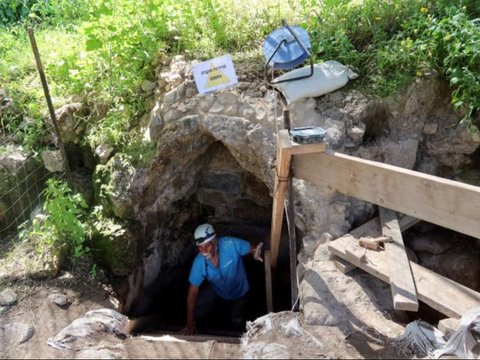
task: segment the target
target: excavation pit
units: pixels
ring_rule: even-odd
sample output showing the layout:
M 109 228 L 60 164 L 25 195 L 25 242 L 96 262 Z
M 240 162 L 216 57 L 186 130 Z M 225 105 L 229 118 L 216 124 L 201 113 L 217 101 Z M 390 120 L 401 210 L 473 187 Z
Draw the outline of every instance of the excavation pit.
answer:
M 126 312 L 133 319 L 138 319 L 135 331 L 147 331 L 151 329 L 171 331 L 181 330 L 185 326 L 186 312 L 186 302 L 189 283 L 188 279 L 193 260 L 198 253 L 193 241 L 193 232 L 197 225 L 207 222 L 213 226 L 218 236 L 232 236 L 247 240 L 254 244 L 262 242 L 269 244 L 272 204 L 272 198 L 266 185 L 254 174 L 244 169 L 221 142 L 215 142 L 196 161 L 193 172 L 187 177 L 195 179 L 183 198 L 171 205 L 168 222 L 158 215 L 152 215 L 148 220 L 144 237 L 154 239 L 148 250 L 154 260 L 145 260 L 143 267 L 143 283 L 149 283 L 140 288 Z M 262 262 L 256 261 L 250 254 L 242 257 L 250 285 L 250 290 L 247 297 L 247 321 L 253 320 L 267 313 L 265 267 Z M 275 311 L 291 310 L 290 267 L 287 227 L 285 223 L 281 240 L 277 269 L 271 278 L 273 291 L 273 306 Z M 239 333 L 232 330 L 219 308 L 219 316 L 202 329 L 202 333 L 220 334 Z M 159 270 L 156 275 L 152 269 L 151 263 L 160 264 L 154 267 Z M 166 229 L 159 226 L 162 221 L 170 226 Z

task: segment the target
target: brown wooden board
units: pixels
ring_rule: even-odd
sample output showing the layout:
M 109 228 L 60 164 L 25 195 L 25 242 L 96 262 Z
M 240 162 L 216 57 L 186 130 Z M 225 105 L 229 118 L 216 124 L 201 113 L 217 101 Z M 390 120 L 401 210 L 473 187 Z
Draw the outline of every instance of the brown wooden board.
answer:
M 265 250 L 264 253 L 264 266 L 265 272 L 266 294 L 266 299 L 267 311 L 268 313 L 273 312 L 273 307 L 272 286 L 271 265 L 271 259 L 270 250 Z
M 331 260 L 333 261 L 336 268 L 344 274 L 345 274 L 355 269 L 357 267 L 356 266 L 341 258 L 336 256 L 334 256 Z
M 339 192 L 427 221 L 480 239 L 480 187 L 454 181 L 390 165 L 358 158 L 338 153 L 318 153 L 299 156 L 295 159 L 294 169 L 295 177 L 307 180 L 319 185 L 324 185 Z
M 382 229 L 382 235 L 391 239 L 391 242 L 385 242 L 384 246 L 388 264 L 389 272 L 389 279 L 391 287 L 393 301 L 395 310 L 413 311 L 417 312 L 419 306 L 416 294 L 415 284 L 411 270 L 409 261 L 404 244 L 398 220 L 394 211 L 381 207 L 380 206 L 379 211 Z
M 480 307 L 480 293 L 477 292 L 454 281 L 410 261 L 410 264 L 416 286 L 418 299 L 447 316 L 451 317 L 460 318 L 466 311 Z M 379 218 L 374 218 L 358 228 L 354 230 L 349 234 L 341 237 L 329 243 L 328 247 L 331 253 L 348 261 L 385 282 L 389 283 L 389 267 L 384 251 L 379 251 L 367 250 L 365 258 L 366 262 L 361 262 L 356 258 L 348 255 L 345 250 L 350 246 L 352 241 L 357 243 L 359 237 L 367 235 L 374 237 L 381 235 L 381 231 Z
M 280 239 L 281 235 L 284 209 L 284 205 L 287 182 L 289 175 L 292 155 L 300 155 L 326 151 L 326 144 L 322 143 L 316 144 L 307 144 L 303 145 L 292 143 L 290 139 L 288 130 L 280 130 L 278 134 L 277 143 L 277 160 L 273 199 L 270 243 L 271 255 L 271 264 L 274 269 L 277 265 Z
M 271 262 L 271 267 L 276 268 L 277 264 L 278 255 L 282 226 L 284 210 L 284 205 L 287 181 L 289 174 L 291 158 L 291 154 L 287 150 L 290 145 L 290 141 L 288 137 L 288 132 L 280 131 L 278 136 L 277 153 L 277 160 L 276 171 L 272 209 L 271 235 L 270 238 Z

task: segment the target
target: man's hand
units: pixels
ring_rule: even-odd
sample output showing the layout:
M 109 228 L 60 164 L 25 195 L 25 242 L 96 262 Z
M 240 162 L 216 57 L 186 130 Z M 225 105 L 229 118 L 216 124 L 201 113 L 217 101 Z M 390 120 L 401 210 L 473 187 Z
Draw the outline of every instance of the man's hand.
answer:
M 261 242 L 256 246 L 253 256 L 253 257 L 255 260 L 263 262 L 262 254 L 263 244 L 265 243 Z

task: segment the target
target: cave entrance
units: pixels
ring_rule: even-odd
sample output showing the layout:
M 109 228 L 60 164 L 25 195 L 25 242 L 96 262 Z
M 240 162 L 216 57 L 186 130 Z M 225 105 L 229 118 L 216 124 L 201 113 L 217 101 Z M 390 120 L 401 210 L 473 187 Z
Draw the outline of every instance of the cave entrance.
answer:
M 137 322 L 132 332 L 144 333 L 152 330 L 158 332 L 176 332 L 184 327 L 186 319 L 186 303 L 189 284 L 188 280 L 193 260 L 197 254 L 197 250 L 193 243 L 193 231 L 197 225 L 207 222 L 213 226 L 218 236 L 232 236 L 247 240 L 255 244 L 260 242 L 269 243 L 272 206 L 272 198 L 266 185 L 253 174 L 242 168 L 226 147 L 221 142 L 215 142 L 198 161 L 204 162 L 200 171 L 195 174 L 196 184 L 189 197 L 172 206 L 179 209 L 171 223 L 178 224 L 173 230 L 175 241 L 159 243 L 163 248 L 157 252 L 171 251 L 178 259 L 172 262 L 176 264 L 162 269 L 154 282 L 138 296 L 129 315 Z M 242 257 L 250 285 L 246 308 L 246 320 L 251 321 L 267 313 L 265 275 L 264 263 L 255 261 L 250 254 Z M 273 298 L 274 311 L 291 310 L 290 263 L 287 226 L 285 222 L 282 232 L 277 270 L 272 276 Z M 216 323 L 212 318 L 212 323 L 201 330 L 202 334 L 229 336 L 240 336 L 242 331 L 234 330 L 226 323 Z M 173 246 L 179 249 L 172 250 Z

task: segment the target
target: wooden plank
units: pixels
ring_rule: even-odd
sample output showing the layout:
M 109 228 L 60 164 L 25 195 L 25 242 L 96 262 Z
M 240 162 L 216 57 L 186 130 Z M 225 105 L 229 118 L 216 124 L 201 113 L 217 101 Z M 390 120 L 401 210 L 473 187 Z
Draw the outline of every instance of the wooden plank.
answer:
M 460 318 L 466 311 L 480 307 L 480 293 L 473 290 L 412 262 L 410 264 L 416 285 L 418 299 L 447 316 L 451 317 Z M 329 243 L 328 247 L 331 253 L 346 260 L 383 281 L 389 283 L 389 270 L 386 257 L 384 251 L 372 251 L 370 250 L 366 252 L 366 262 L 359 262 L 357 259 L 346 254 L 345 249 L 353 242 L 358 242 L 358 238 L 365 235 L 376 236 L 381 236 L 381 231 L 379 218 L 378 217 L 371 220 L 353 231 L 349 234 Z
M 273 312 L 273 307 L 272 286 L 271 265 L 271 261 L 270 250 L 266 249 L 264 252 L 264 260 L 265 276 L 266 298 L 267 313 Z
M 338 153 L 318 153 L 297 156 L 294 166 L 294 173 L 296 177 L 334 189 L 342 193 L 376 204 L 387 207 L 394 210 L 480 239 L 480 187 L 454 181 L 390 165 L 358 158 Z
M 324 143 L 308 144 L 299 144 L 291 142 L 290 146 L 289 146 L 288 150 L 291 155 L 299 155 L 316 153 L 321 152 L 325 152 L 328 146 Z
M 347 261 L 337 256 L 334 256 L 333 259 L 331 259 L 334 263 L 335 267 L 341 272 L 344 274 L 346 274 L 356 268 L 357 267 Z
M 421 220 L 407 215 L 403 215 L 398 219 L 400 226 L 402 232 L 415 225 Z
M 356 261 L 363 262 L 365 261 L 365 257 L 367 250 L 359 245 L 358 241 L 354 241 L 356 242 L 351 242 L 345 250 L 347 254 L 356 259 Z
M 272 209 L 271 234 L 270 240 L 271 262 L 271 267 L 276 268 L 277 264 L 280 239 L 281 235 L 286 187 L 290 169 L 291 155 L 287 150 L 290 146 L 290 141 L 288 131 L 284 130 L 279 131 L 277 146 L 277 162 L 276 171 L 277 173 L 275 178 L 273 202 Z
M 388 264 L 389 272 L 389 279 L 391 287 L 393 302 L 395 310 L 413 311 L 417 312 L 419 306 L 416 294 L 415 284 L 411 270 L 409 260 L 405 248 L 398 220 L 394 211 L 379 206 L 379 211 L 382 230 L 382 235 L 391 238 L 392 242 L 385 242 L 384 246 Z

